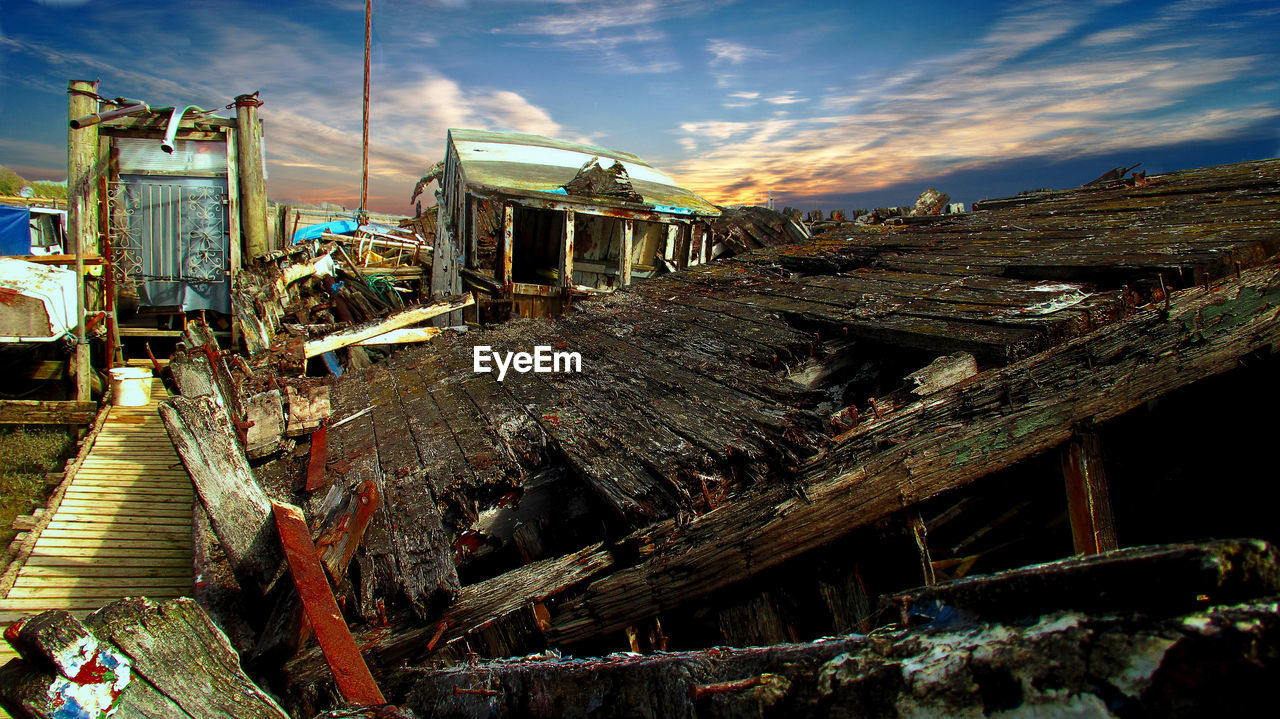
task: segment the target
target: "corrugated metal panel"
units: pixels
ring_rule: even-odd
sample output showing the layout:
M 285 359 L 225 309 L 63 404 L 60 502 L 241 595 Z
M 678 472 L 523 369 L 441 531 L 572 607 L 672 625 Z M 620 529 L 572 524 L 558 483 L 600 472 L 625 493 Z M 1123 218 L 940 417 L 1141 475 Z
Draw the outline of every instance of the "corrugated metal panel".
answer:
M 191 173 L 195 172 L 226 173 L 226 142 L 177 140 L 173 154 L 163 153 L 159 140 L 132 138 L 117 138 L 115 142 L 119 153 L 120 173 L 151 173 L 158 172 Z

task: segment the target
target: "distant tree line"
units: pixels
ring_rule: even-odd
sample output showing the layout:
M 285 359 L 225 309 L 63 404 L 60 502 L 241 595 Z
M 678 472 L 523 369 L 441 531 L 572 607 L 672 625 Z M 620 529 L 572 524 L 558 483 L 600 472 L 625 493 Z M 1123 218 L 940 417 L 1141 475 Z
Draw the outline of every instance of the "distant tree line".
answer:
M 67 195 L 67 189 L 66 184 L 46 181 L 28 181 L 17 173 L 4 166 L 0 166 L 0 195 L 7 196 L 18 196 L 24 187 L 31 187 L 34 197 L 65 199 Z

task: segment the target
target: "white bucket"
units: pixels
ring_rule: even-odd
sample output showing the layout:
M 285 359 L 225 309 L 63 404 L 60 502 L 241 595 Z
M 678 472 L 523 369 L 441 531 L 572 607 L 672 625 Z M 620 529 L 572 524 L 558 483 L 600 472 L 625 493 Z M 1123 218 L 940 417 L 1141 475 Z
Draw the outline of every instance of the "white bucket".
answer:
M 108 370 L 111 378 L 112 404 L 119 406 L 134 407 L 149 404 L 152 381 L 152 371 L 148 369 L 135 367 L 121 367 Z

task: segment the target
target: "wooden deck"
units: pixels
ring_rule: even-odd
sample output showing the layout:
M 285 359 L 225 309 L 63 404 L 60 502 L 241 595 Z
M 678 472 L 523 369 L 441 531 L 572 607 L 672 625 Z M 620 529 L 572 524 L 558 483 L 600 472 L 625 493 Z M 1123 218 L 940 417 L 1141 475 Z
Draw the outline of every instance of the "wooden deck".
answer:
M 18 561 L 23 563 L 12 586 L 0 601 L 0 622 L 7 624 L 29 614 L 59 607 L 81 617 L 111 601 L 128 595 L 165 599 L 192 594 L 191 514 L 193 494 L 190 479 L 178 458 L 157 413 L 156 400 L 162 399 L 163 386 L 156 380 L 150 405 L 135 408 L 111 407 L 85 458 L 60 487 L 61 497 L 47 522 L 33 530 L 35 541 Z M 0 665 L 14 655 L 7 643 L 0 641 Z

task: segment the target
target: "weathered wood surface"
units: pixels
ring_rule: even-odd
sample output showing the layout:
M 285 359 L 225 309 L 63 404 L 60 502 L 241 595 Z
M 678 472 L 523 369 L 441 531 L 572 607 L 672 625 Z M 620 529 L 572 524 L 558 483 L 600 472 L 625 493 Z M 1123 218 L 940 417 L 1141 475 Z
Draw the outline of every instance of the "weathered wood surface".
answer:
M 773 487 L 680 526 L 660 525 L 642 534 L 659 548 L 643 563 L 594 582 L 550 621 L 552 641 L 567 643 L 612 631 L 760 571 L 895 511 L 1055 446 L 1070 438 L 1072 423 L 1092 418 L 1103 422 L 1170 390 L 1233 368 L 1237 359 L 1280 340 L 1275 308 L 1280 305 L 1280 278 L 1273 267 L 1252 270 L 1210 292 L 1191 288 L 1175 295 L 1169 312 L 1153 307 L 1135 312 L 1131 317 L 1011 366 L 990 371 L 961 386 L 940 393 L 841 435 L 823 454 L 809 461 L 802 472 L 803 497 L 793 497 L 787 488 Z M 933 427 L 948 427 L 944 433 L 921 431 Z M 1143 337 L 1140 350 L 1133 339 Z
M 267 583 L 279 565 L 278 545 L 271 519 L 270 501 L 259 485 L 239 443 L 226 408 L 216 397 L 206 395 L 194 398 L 175 396 L 160 405 L 159 410 L 166 429 L 210 517 L 213 528 L 238 578 L 244 578 L 248 586 Z
M 123 658 L 128 664 L 128 679 L 120 687 L 111 715 L 121 718 L 227 716 L 267 719 L 282 719 L 288 715 L 244 674 L 231 644 L 193 600 L 181 598 L 162 603 L 136 598 L 120 600 L 88 615 L 83 624 L 64 612 L 48 612 L 30 621 L 47 625 L 53 620 L 88 643 L 80 653 L 84 659 L 99 660 L 108 654 Z M 0 696 L 18 716 L 25 716 L 20 707 L 38 717 L 64 716 L 49 704 L 48 692 L 51 684 L 58 685 L 58 677 L 36 661 L 14 662 L 0 670 Z M 19 643 L 34 650 L 57 649 L 55 645 L 32 646 L 35 638 L 23 636 Z M 86 676 L 62 672 L 63 679 L 77 683 L 94 681 Z
M 1019 622 L 973 618 L 954 612 L 923 628 L 905 628 L 814 642 L 751 648 L 566 659 L 548 655 L 448 667 L 416 666 L 392 674 L 384 683 L 390 700 L 422 714 L 464 717 L 650 716 L 679 717 L 806 716 L 979 716 L 1005 712 L 1036 716 L 1085 713 L 1104 715 L 1115 705 L 1150 716 L 1196 716 L 1207 711 L 1250 714 L 1258 703 L 1266 703 L 1270 686 L 1263 678 L 1277 671 L 1274 644 L 1280 637 L 1280 615 L 1273 600 L 1256 584 L 1232 600 L 1194 601 L 1172 607 L 1161 603 L 1161 592 L 1114 573 L 1098 589 L 1090 607 L 1107 606 L 1107 597 L 1143 595 L 1154 602 L 1149 608 L 1122 603 L 1096 614 L 1030 607 Z M 1164 566 L 1165 571 L 1191 569 L 1191 577 L 1169 577 L 1189 590 L 1204 573 L 1191 562 Z M 1017 608 L 1019 595 L 994 588 L 990 603 Z M 1076 596 L 1094 588 L 1081 569 Z M 983 577 L 971 580 L 975 596 L 981 592 Z M 1267 573 L 1275 577 L 1274 550 Z M 1204 590 L 1211 593 L 1218 585 L 1206 581 Z M 1128 559 L 1143 566 L 1142 556 Z
M 474 304 L 474 297 L 469 293 L 444 297 L 429 305 L 407 309 L 380 320 L 371 320 L 363 324 L 345 329 L 327 336 L 306 342 L 305 347 L 305 356 L 311 358 L 333 350 L 376 338 L 389 332 L 455 312 Z
M 648 548 L 643 563 L 599 578 L 582 588 L 551 615 L 547 635 L 552 644 L 566 644 L 618 630 L 642 617 L 658 614 L 777 564 L 898 509 L 964 483 L 1068 439 L 1073 422 L 1087 418 L 1108 419 L 1176 387 L 1231 368 L 1236 359 L 1280 340 L 1274 307 L 1280 306 L 1280 282 L 1272 268 L 1259 268 L 1208 292 L 1191 288 L 1173 296 L 1168 314 L 1160 307 L 1141 309 L 1125 320 L 1014 365 L 992 371 L 854 429 L 804 466 L 804 497 L 795 497 L 787 487 L 773 486 L 680 525 L 668 520 L 638 534 L 631 542 Z M 396 639 L 384 639 L 371 647 L 375 655 L 384 648 L 399 655 Z M 949 427 L 945 433 L 921 433 L 919 427 Z M 881 450 L 885 437 L 902 441 Z M 1143 349 L 1134 349 L 1134 337 L 1144 337 Z
M 97 413 L 97 403 L 89 401 L 8 400 L 0 400 L 0 424 L 72 424 L 79 425 L 92 423 Z
M 631 286 L 553 321 L 517 320 L 479 334 L 441 335 L 422 348 L 404 348 L 382 366 L 350 373 L 335 384 L 335 393 L 353 398 L 335 418 L 364 409 L 357 396 L 393 376 L 399 410 L 408 422 L 418 455 L 394 447 L 443 509 L 445 539 L 461 538 L 503 490 L 517 493 L 539 468 L 560 467 L 593 491 L 609 548 L 589 553 L 590 573 L 552 571 L 530 588 L 530 573 L 559 565 L 534 562 L 478 584 L 493 603 L 473 615 L 493 620 L 487 628 L 462 620 L 442 630 L 438 647 L 460 641 L 500 647 L 510 653 L 599 637 L 752 576 L 898 510 L 1060 444 L 1080 420 L 1105 421 L 1149 399 L 1233 367 L 1238 358 L 1273 345 L 1280 290 L 1270 258 L 1280 246 L 1280 160 L 1168 175 L 1143 188 L 1094 188 L 1055 196 L 1056 206 L 978 213 L 756 252 Z M 826 363 L 856 373 L 861 363 L 883 368 L 895 383 L 944 353 L 971 352 L 980 373 L 917 399 L 905 385 L 844 379 L 838 371 L 807 387 L 786 379 L 785 370 Z M 498 351 L 531 351 L 538 344 L 582 353 L 582 373 L 493 375 L 473 372 L 472 347 L 483 343 Z M 411 658 L 437 633 L 434 616 L 416 631 L 367 634 L 374 663 Z M 375 423 L 363 418 L 334 429 L 348 464 L 378 467 L 381 442 L 353 439 Z M 862 421 L 832 434 L 828 418 L 855 403 Z M 529 609 L 554 594 L 556 599 L 531 627 Z M 400 528 L 400 505 L 388 499 L 387 524 Z M 302 658 L 291 669 L 302 678 L 315 660 Z M 465 585 L 447 617 L 473 595 Z M 932 261 L 939 248 L 955 248 L 945 261 Z

